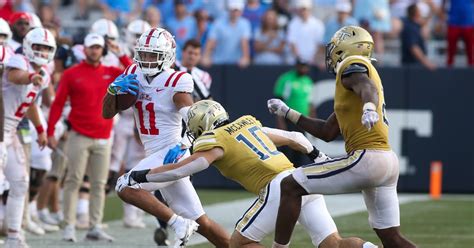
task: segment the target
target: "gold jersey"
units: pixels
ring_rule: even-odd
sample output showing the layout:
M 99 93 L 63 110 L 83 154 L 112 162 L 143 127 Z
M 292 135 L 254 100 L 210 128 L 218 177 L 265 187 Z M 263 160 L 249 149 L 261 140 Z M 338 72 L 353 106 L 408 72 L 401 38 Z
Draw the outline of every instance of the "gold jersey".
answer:
M 338 68 L 336 78 L 336 88 L 334 104 L 334 109 L 342 135 L 344 139 L 346 152 L 349 153 L 356 150 L 369 149 L 390 150 L 390 146 L 388 142 L 388 122 L 385 113 L 385 103 L 382 83 L 377 71 L 367 58 L 360 56 L 350 56 L 341 62 Z M 345 88 L 342 84 L 342 72 L 349 66 L 356 63 L 364 65 L 367 69 L 369 78 L 373 81 L 377 89 L 379 100 L 377 110 L 380 119 L 370 131 L 361 123 L 361 119 L 363 111 L 363 103 L 360 97 L 352 91 Z
M 193 152 L 205 151 L 217 147 L 223 148 L 224 152 L 223 157 L 213 163 L 223 176 L 239 183 L 247 190 L 253 193 L 257 194 L 277 175 L 281 172 L 289 169 L 293 169 L 293 165 L 284 154 L 278 151 L 273 143 L 269 138 L 261 129 L 261 123 L 252 116 L 247 115 L 240 118 L 229 124 L 204 133 L 193 143 Z

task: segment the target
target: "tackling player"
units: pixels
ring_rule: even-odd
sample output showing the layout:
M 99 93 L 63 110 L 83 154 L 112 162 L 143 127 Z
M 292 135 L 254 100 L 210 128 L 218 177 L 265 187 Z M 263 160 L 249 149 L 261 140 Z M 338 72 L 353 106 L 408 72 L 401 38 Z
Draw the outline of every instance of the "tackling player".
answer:
M 385 113 L 385 103 L 382 84 L 376 69 L 371 62 L 374 43 L 369 33 L 362 28 L 354 26 L 346 26 L 336 32 L 326 48 L 326 64 L 329 71 L 336 74 L 336 88 L 334 104 L 334 113 L 326 120 L 315 119 L 304 116 L 284 104 L 281 100 L 272 99 L 267 102 L 270 112 L 283 117 L 295 123 L 298 127 L 327 142 L 332 141 L 341 133 L 344 139 L 347 157 L 309 165 L 296 169 L 292 174 L 282 180 L 281 196 L 275 235 L 275 247 L 287 247 L 295 224 L 299 215 L 302 196 L 310 194 L 336 194 L 358 192 L 362 191 L 369 215 L 369 223 L 383 243 L 383 247 L 416 247 L 413 243 L 403 237 L 400 231 L 399 205 L 397 195 L 397 184 L 399 173 L 399 167 L 397 155 L 392 151 L 388 142 L 388 123 Z
M 153 182 L 166 182 L 188 176 L 208 168 L 211 163 L 226 177 L 239 183 L 248 191 L 258 195 L 257 199 L 238 221 L 231 239 L 231 247 L 263 247 L 259 242 L 274 230 L 275 223 L 280 194 L 280 181 L 291 173 L 294 167 L 284 154 L 278 151 L 275 146 L 287 145 L 303 153 L 312 154 L 313 158 L 318 157 L 319 151 L 300 133 L 262 127 L 259 121 L 252 116 L 246 115 L 230 123 L 228 115 L 224 108 L 217 102 L 210 100 L 204 100 L 196 103 L 191 107 L 188 113 L 189 122 L 188 127 L 188 134 L 195 139 L 193 143 L 193 155 L 177 163 L 157 167 L 150 170 L 133 171 L 127 176 L 131 185 Z M 300 206 L 302 211 L 299 220 L 308 232 L 314 245 L 318 247 L 374 247 L 371 243 L 355 238 L 342 239 L 339 235 L 336 227 L 326 208 L 325 202 L 322 195 L 313 195 L 305 198 Z
M 161 28 L 153 28 L 143 33 L 137 42 L 134 59 L 136 63 L 128 67 L 123 75 L 116 79 L 110 86 L 103 103 L 103 118 L 112 118 L 118 113 L 117 104 L 117 94 L 127 93 L 136 95 L 138 90 L 138 97 L 133 107 L 137 127 L 146 152 L 146 157 L 133 168 L 139 170 L 150 168 L 163 161 L 169 150 L 177 145 L 182 139 L 182 120 L 186 118 L 189 107 L 193 103 L 191 94 L 193 90 L 192 78 L 188 73 L 176 71 L 170 68 L 175 60 L 176 45 L 171 33 Z M 229 240 L 228 234 L 218 225 L 207 217 L 203 209 L 197 194 L 188 177 L 168 183 L 152 183 L 145 185 L 141 188 L 135 187 L 128 187 L 123 182 L 123 176 L 117 182 L 117 193 L 123 201 L 134 205 L 159 218 L 168 222 L 177 234 L 177 240 L 176 245 L 185 244 L 199 224 L 198 232 L 204 236 L 217 247 L 227 247 Z M 149 193 L 159 189 L 172 211 Z

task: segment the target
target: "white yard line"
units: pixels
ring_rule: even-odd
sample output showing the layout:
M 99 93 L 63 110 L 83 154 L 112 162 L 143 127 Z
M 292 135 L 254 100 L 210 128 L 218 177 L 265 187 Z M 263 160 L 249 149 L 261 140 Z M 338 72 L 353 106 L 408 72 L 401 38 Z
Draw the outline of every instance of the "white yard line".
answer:
M 117 239 L 114 243 L 98 242 L 89 242 L 82 240 L 85 235 L 85 231 L 78 231 L 76 234 L 79 242 L 73 244 L 71 243 L 60 241 L 62 232 L 58 232 L 40 236 L 27 235 L 27 241 L 32 248 L 41 247 L 85 247 L 83 248 L 100 247 L 156 247 L 152 237 L 156 225 L 153 217 L 149 216 L 144 218 L 148 228 L 144 229 L 127 229 L 123 227 L 122 221 L 113 221 L 107 223 L 108 227 L 106 231 Z M 205 206 L 206 213 L 214 220 L 223 226 L 230 233 L 233 231 L 235 223 L 253 202 L 255 198 L 250 198 Z M 361 194 L 349 194 L 343 195 L 325 196 L 327 206 L 332 216 L 335 217 L 346 215 L 366 210 Z M 416 201 L 421 201 L 429 199 L 426 194 L 422 194 L 411 195 L 403 194 L 399 196 L 400 204 Z M 199 234 L 194 235 L 189 243 L 191 245 L 205 243 L 208 241 Z

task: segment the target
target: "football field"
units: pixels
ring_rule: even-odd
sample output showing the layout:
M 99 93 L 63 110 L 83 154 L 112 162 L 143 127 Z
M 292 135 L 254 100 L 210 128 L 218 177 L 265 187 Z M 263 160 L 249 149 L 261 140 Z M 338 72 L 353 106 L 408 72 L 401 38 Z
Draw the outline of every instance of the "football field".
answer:
M 457 196 L 445 195 L 442 200 L 434 201 L 422 194 L 400 194 L 402 232 L 420 247 L 466 248 L 474 246 L 474 195 L 465 195 Z M 148 215 L 145 219 L 147 229 L 125 229 L 121 223 L 122 209 L 120 201 L 115 195 L 107 198 L 104 222 L 108 225 L 107 231 L 117 239 L 112 243 L 82 241 L 85 231 L 78 231 L 77 236 L 79 242 L 73 244 L 61 241 L 61 233 L 55 233 L 40 237 L 28 235 L 27 240 L 32 247 L 153 247 L 152 235 L 154 230 L 154 219 Z M 335 221 L 342 236 L 357 236 L 377 244 L 381 244 L 368 225 L 364 204 L 360 194 L 351 194 L 349 195 L 327 196 L 326 200 L 329 210 Z M 252 194 L 243 191 L 233 190 L 197 190 L 209 216 L 231 231 L 236 220 L 250 205 L 254 198 Z M 295 229 L 292 239 L 292 247 L 312 247 L 311 241 L 303 228 L 299 224 Z M 214 247 L 199 235 L 194 235 L 188 247 Z M 266 247 L 270 247 L 273 239 L 273 233 L 262 242 Z

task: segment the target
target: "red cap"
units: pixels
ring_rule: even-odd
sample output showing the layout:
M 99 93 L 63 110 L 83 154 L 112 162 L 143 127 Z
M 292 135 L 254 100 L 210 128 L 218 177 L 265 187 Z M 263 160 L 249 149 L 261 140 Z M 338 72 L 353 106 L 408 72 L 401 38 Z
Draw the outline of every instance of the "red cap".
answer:
M 30 15 L 26 12 L 16 12 L 11 15 L 9 20 L 9 24 L 12 25 L 16 22 L 21 19 L 26 19 L 24 20 L 30 21 L 31 19 Z

